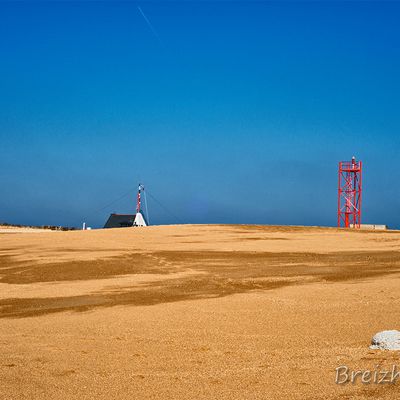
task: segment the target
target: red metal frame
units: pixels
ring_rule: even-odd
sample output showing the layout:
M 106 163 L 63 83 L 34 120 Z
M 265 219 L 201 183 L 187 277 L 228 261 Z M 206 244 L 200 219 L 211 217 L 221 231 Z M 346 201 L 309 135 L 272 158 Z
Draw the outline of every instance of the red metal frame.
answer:
M 137 200 L 136 213 L 139 213 L 140 212 L 141 204 L 141 192 L 142 186 L 143 185 L 139 184 L 137 196 Z
M 362 188 L 362 161 L 356 161 L 354 156 L 351 161 L 345 161 L 339 162 L 338 183 L 338 218 L 337 222 L 339 227 L 343 226 L 347 228 L 351 227 L 356 228 L 360 228 L 361 222 L 361 210 Z

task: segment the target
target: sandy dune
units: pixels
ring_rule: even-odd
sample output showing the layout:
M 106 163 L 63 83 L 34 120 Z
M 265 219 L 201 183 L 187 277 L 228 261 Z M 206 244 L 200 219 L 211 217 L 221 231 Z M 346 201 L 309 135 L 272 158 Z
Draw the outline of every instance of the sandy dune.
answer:
M 400 232 L 349 231 L 326 228 L 191 225 L 66 232 L 43 231 L 36 235 L 0 232 L 0 294 L 1 398 L 10 399 L 356 399 L 398 399 L 400 384 L 335 384 L 335 368 L 343 364 L 354 370 L 400 367 L 399 352 L 371 351 L 368 346 L 373 334 L 383 329 L 400 329 Z
M 20 227 L 9 225 L 11 226 L 5 225 L 1 225 L 0 223 L 0 234 L 9 233 L 7 234 L 14 233 L 41 233 L 45 231 L 49 232 L 51 230 L 45 230 L 40 228 L 30 227 Z

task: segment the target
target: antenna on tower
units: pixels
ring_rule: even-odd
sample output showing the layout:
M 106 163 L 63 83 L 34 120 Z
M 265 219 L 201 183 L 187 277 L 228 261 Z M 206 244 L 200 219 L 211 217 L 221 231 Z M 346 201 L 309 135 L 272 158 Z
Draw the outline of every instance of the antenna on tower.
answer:
M 149 222 L 145 220 L 141 212 L 141 194 L 143 191 L 145 199 L 145 203 L 147 219 L 148 221 L 148 219 L 147 201 L 145 192 L 144 187 L 141 183 L 139 183 L 138 188 L 137 198 L 136 213 L 134 221 L 133 226 L 146 226 L 150 223 Z
M 143 185 L 139 183 L 137 197 L 136 213 L 140 213 L 141 203 L 141 191 L 144 190 L 144 186 Z

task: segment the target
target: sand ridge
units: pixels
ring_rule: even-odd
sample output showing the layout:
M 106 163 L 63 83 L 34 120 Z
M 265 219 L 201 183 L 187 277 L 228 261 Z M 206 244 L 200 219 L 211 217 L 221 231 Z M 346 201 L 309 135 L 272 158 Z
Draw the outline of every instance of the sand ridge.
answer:
M 358 232 L 324 228 L 205 225 L 191 225 L 73 232 L 44 232 L 39 235 L 5 234 L 0 237 L 0 340 L 3 359 L 0 368 L 3 391 L 7 398 L 167 398 L 280 399 L 397 398 L 398 385 L 335 385 L 334 368 L 344 363 L 354 368 L 384 366 L 399 362 L 399 354 L 371 351 L 368 347 L 372 334 L 384 329 L 399 329 L 400 232 Z

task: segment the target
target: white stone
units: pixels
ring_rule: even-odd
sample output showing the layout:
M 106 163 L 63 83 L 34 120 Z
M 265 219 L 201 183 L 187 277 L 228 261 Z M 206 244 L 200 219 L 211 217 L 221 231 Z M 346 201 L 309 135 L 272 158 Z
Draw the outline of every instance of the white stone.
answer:
M 372 339 L 372 344 L 369 349 L 392 350 L 400 350 L 400 331 L 394 330 L 389 330 L 387 331 L 383 331 L 376 334 Z

